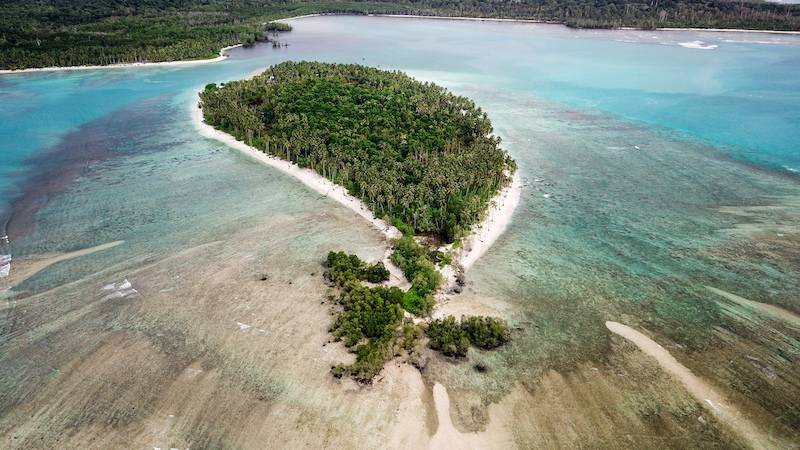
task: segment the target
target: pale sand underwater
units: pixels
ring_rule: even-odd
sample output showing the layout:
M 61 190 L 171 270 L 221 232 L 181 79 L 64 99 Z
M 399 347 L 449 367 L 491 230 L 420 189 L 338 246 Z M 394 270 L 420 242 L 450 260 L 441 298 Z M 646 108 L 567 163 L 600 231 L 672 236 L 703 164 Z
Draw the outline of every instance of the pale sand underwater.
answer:
M 705 381 L 692 373 L 689 369 L 674 358 L 666 349 L 644 334 L 632 328 L 618 322 L 608 321 L 604 324 L 612 332 L 634 343 L 641 351 L 655 359 L 661 368 L 679 380 L 686 388 L 689 393 L 696 398 L 699 403 L 705 407 L 721 421 L 729 426 L 731 430 L 739 435 L 754 448 L 775 448 L 782 447 L 789 443 L 779 442 L 776 438 L 765 433 L 755 425 L 723 395 Z

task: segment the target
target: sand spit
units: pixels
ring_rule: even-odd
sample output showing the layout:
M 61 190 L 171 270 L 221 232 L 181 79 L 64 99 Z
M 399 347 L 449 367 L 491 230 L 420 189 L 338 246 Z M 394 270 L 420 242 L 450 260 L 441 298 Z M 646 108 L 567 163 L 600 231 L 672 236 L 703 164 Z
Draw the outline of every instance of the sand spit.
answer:
M 441 383 L 435 383 L 433 390 L 434 401 L 438 422 L 438 427 L 429 444 L 429 449 L 487 449 L 514 448 L 513 441 L 505 429 L 498 425 L 489 427 L 486 431 L 478 433 L 462 433 L 454 427 L 450 414 L 450 399 L 446 389 Z
M 655 359 L 661 368 L 679 380 L 693 397 L 721 421 L 727 425 L 754 448 L 779 448 L 783 446 L 777 442 L 773 442 L 768 435 L 764 433 L 752 423 L 723 396 L 716 391 L 706 382 L 693 374 L 690 370 L 675 359 L 667 350 L 644 334 L 628 326 L 616 322 L 608 321 L 604 324 L 612 332 L 624 338 L 637 346 L 641 351 Z
M 124 243 L 124 241 L 114 241 L 108 243 L 67 253 L 44 255 L 36 257 L 27 257 L 13 260 L 9 276 L 9 284 L 12 288 L 41 271 L 54 264 L 67 260 L 112 248 Z
M 79 66 L 51 67 L 20 69 L 4 69 L 0 70 L 0 74 L 9 74 L 39 72 L 66 71 L 87 70 L 110 69 L 136 68 L 182 66 L 219 62 L 228 58 L 227 51 L 234 48 L 242 46 L 242 44 L 237 44 L 220 49 L 219 56 L 209 59 L 187 60 L 157 62 L 127 63 L 104 65 L 83 65 Z
M 722 290 L 709 286 L 705 286 L 708 290 L 725 298 L 737 304 L 764 314 L 772 318 L 784 321 L 796 327 L 800 328 L 800 316 L 792 312 L 776 306 L 750 300 Z

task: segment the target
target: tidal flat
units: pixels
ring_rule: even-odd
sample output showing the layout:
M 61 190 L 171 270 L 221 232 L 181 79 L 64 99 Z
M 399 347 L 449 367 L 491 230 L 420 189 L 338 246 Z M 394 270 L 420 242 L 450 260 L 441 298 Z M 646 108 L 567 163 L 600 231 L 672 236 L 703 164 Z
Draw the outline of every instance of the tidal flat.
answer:
M 691 32 L 577 31 L 558 26 L 344 16 L 297 19 L 282 48 L 232 49 L 227 60 L 195 67 L 165 67 L 3 75 L 0 79 L 0 213 L 17 229 L 7 251 L 23 263 L 121 241 L 119 245 L 54 263 L 0 295 L 0 437 L 3 448 L 296 448 L 423 448 L 440 441 L 439 431 L 488 446 L 624 448 L 747 448 L 750 442 L 636 345 L 606 328 L 606 321 L 626 324 L 659 344 L 687 369 L 723 395 L 775 448 L 791 448 L 800 437 L 800 330 L 790 318 L 800 313 L 800 182 L 791 169 L 800 168 L 797 64 L 800 37 Z M 491 352 L 471 350 L 467 360 L 433 356 L 422 372 L 408 365 L 389 365 L 371 387 L 330 377 L 330 366 L 354 358 L 327 333 L 332 318 L 320 267 L 329 249 L 343 250 L 375 262 L 385 253 L 385 239 L 357 215 L 281 173 L 261 166 L 222 144 L 198 135 L 188 111 L 202 85 L 245 77 L 290 58 L 350 62 L 403 71 L 471 98 L 489 114 L 505 149 L 516 159 L 523 185 L 521 201 L 508 228 L 467 273 L 467 289 L 440 306 L 445 312 L 489 314 L 504 318 L 514 328 L 511 345 Z M 127 280 L 136 292 L 112 297 L 106 286 Z M 452 426 L 439 414 L 447 402 Z M 679 45 L 699 40 L 707 50 Z

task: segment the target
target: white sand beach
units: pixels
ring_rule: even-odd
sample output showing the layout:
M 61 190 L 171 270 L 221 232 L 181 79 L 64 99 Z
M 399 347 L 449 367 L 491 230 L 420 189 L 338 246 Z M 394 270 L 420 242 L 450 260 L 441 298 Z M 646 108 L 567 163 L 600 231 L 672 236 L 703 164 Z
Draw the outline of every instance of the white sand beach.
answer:
M 514 212 L 520 201 L 522 186 L 521 179 L 518 172 L 512 177 L 512 182 L 497 194 L 490 202 L 490 206 L 483 221 L 473 227 L 469 236 L 463 240 L 462 251 L 456 255 L 456 261 L 465 269 L 469 268 L 490 248 L 505 230 L 511 221 Z
M 126 63 L 103 65 L 85 65 L 77 66 L 32 68 L 24 69 L 4 69 L 0 70 L 0 74 L 10 74 L 40 72 L 65 71 L 87 70 L 108 69 L 117 69 L 147 67 L 158 67 L 181 66 L 211 63 L 218 62 L 227 59 L 228 56 L 226 52 L 231 49 L 242 46 L 242 44 L 237 44 L 220 49 L 219 56 L 209 59 L 187 60 L 156 62 Z
M 375 217 L 370 209 L 361 201 L 347 192 L 345 188 L 335 184 L 309 168 L 302 168 L 293 163 L 267 154 L 236 139 L 231 135 L 217 130 L 203 121 L 202 111 L 195 103 L 192 108 L 192 116 L 194 124 L 203 136 L 220 141 L 236 149 L 262 163 L 294 177 L 315 191 L 339 203 L 360 215 L 388 239 L 394 239 L 401 236 L 400 231 L 383 220 Z

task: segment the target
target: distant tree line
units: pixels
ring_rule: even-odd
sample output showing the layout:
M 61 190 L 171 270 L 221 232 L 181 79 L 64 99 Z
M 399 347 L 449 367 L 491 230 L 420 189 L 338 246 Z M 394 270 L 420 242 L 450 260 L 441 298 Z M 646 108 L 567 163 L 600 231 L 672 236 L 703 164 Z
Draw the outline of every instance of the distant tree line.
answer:
M 207 0 L 7 0 L 0 2 L 0 69 L 17 69 L 34 67 L 164 61 L 215 57 L 220 48 L 235 44 L 251 44 L 268 39 L 271 33 L 287 30 L 285 26 L 268 24 L 273 19 L 313 13 L 400 13 L 407 14 L 530 19 L 563 23 L 573 27 L 608 28 L 626 26 L 644 28 L 667 27 L 732 28 L 776 30 L 800 30 L 800 6 L 757 1 L 695 0 L 405 0 L 398 1 Z
M 614 28 L 618 27 L 655 28 L 677 27 L 682 28 L 732 28 L 774 30 L 800 30 L 800 5 L 783 4 L 758 0 L 744 1 L 718 0 L 504 0 L 408 0 L 399 4 L 409 4 L 409 13 L 420 15 L 435 15 L 528 19 L 563 23 L 569 26 L 585 28 Z

